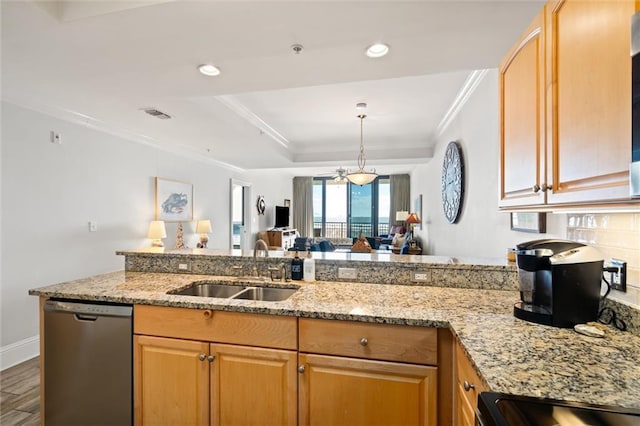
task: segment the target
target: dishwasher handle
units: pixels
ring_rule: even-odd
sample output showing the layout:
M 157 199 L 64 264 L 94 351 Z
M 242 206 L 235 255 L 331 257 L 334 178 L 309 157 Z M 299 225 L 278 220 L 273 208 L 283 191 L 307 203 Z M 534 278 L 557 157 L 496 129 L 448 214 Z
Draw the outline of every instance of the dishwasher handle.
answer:
M 94 321 L 100 316 L 123 317 L 131 317 L 133 309 L 131 305 L 113 305 L 77 302 L 72 302 L 53 300 L 47 300 L 43 306 L 44 312 L 61 312 L 74 314 L 76 319 L 84 321 Z

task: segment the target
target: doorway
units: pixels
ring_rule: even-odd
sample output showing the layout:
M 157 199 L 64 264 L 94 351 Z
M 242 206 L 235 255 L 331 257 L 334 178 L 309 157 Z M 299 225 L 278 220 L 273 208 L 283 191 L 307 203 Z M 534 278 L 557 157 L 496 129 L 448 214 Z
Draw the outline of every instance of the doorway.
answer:
M 230 249 L 234 249 L 247 250 L 248 238 L 251 233 L 251 212 L 250 208 L 251 190 L 251 184 L 234 179 L 230 179 Z

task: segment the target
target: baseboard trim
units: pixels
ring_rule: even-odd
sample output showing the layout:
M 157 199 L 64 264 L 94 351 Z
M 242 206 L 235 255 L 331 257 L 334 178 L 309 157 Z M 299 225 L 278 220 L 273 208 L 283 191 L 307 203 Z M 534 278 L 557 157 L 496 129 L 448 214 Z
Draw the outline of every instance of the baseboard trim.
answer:
M 0 348 L 0 370 L 3 370 L 35 357 L 39 355 L 40 347 L 40 340 L 39 336 L 34 336 Z

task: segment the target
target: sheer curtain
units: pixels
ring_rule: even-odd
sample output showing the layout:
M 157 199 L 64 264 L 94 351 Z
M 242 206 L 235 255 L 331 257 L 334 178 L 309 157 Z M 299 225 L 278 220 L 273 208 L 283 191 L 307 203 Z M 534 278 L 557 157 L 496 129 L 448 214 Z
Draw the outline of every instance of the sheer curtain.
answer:
M 293 177 L 293 197 L 292 204 L 293 208 L 292 219 L 293 225 L 298 231 L 301 236 L 306 237 L 313 237 L 313 177 Z
M 407 173 L 402 175 L 390 175 L 390 205 L 389 220 L 390 224 L 395 224 L 396 211 L 410 211 L 410 177 Z

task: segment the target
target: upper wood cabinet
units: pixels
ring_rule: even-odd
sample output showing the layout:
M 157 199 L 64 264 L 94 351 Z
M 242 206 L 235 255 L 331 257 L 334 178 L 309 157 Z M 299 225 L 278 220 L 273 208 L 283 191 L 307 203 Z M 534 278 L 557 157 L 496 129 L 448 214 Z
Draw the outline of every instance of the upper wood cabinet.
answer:
M 510 206 L 542 204 L 546 202 L 545 191 L 535 191 L 533 187 L 543 185 L 546 179 L 545 162 L 544 128 L 543 124 L 545 103 L 544 90 L 544 13 L 540 12 L 502 62 L 499 69 L 500 129 L 500 206 L 506 207 Z
M 551 0 L 503 61 L 500 68 L 501 141 L 500 146 L 500 207 L 510 207 L 544 205 L 577 205 L 629 201 L 628 170 L 631 157 L 631 88 L 630 19 L 635 11 L 635 2 L 631 0 L 608 1 L 598 0 Z

